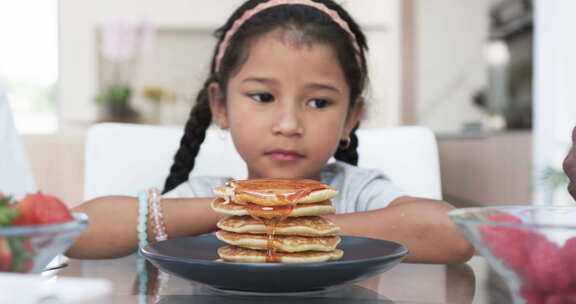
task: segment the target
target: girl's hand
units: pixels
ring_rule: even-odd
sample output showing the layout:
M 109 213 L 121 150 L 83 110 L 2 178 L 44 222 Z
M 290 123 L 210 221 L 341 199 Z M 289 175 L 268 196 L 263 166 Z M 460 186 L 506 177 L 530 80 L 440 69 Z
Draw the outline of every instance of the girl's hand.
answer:
M 566 174 L 570 180 L 570 182 L 568 186 L 568 190 L 572 196 L 576 199 L 576 126 L 572 132 L 572 147 L 570 151 L 564 161 L 563 166 L 564 170 Z

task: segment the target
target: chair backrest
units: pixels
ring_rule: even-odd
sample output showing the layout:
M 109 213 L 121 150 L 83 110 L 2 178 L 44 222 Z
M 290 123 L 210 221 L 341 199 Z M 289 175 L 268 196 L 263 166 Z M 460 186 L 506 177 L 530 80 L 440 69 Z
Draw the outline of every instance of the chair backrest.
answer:
M 439 159 L 436 138 L 432 131 L 426 127 L 416 126 L 403 127 L 362 129 L 357 132 L 359 139 L 359 167 L 366 168 L 376 168 L 381 170 L 396 184 L 403 189 L 411 196 L 438 199 L 442 199 Z
M 162 187 L 173 160 L 173 156 L 179 145 L 182 130 L 178 128 L 111 123 L 103 123 L 92 126 L 87 133 L 86 146 L 84 200 L 106 195 L 135 195 L 138 191 L 151 186 Z M 410 195 L 437 199 L 441 197 L 439 166 L 435 137 L 428 129 L 421 127 L 400 127 L 394 128 L 360 130 L 358 134 L 360 142 L 359 152 L 360 156 L 359 166 L 367 168 L 379 168 Z M 191 176 L 230 176 L 234 178 L 246 178 L 246 165 L 235 149 L 230 137 L 221 138 L 217 130 L 209 129 L 206 138 L 196 159 L 196 164 Z

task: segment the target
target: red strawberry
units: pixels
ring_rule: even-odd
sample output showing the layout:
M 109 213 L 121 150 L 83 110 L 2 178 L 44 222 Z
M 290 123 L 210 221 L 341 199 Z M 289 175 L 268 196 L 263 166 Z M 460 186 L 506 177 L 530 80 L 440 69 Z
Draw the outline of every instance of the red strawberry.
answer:
M 22 267 L 21 272 L 26 273 L 30 271 L 33 267 L 34 265 L 34 261 L 36 254 L 36 252 L 32 244 L 31 239 L 32 238 L 25 238 L 23 241 L 23 246 L 27 254 L 27 259 L 24 260 L 23 263 Z
M 547 294 L 541 291 L 532 289 L 524 288 L 520 291 L 521 298 L 522 296 L 526 302 L 526 304 L 545 304 Z
M 567 271 L 571 273 L 572 284 L 571 284 L 573 288 L 576 288 L 576 237 L 572 237 L 565 243 L 563 249 L 562 249 L 565 261 L 567 267 Z
M 556 292 L 548 297 L 545 303 L 548 304 L 576 304 L 576 290 L 571 290 L 573 291 L 558 293 Z
M 530 258 L 530 262 L 526 265 L 527 267 L 525 275 L 526 282 L 538 289 L 557 292 L 558 291 L 566 290 L 570 287 L 571 279 L 571 275 L 567 268 L 568 265 L 565 262 L 564 256 L 559 246 L 552 242 L 544 238 L 538 240 L 532 247 Z
M 531 231 L 519 228 L 491 225 L 485 225 L 480 228 L 480 234 L 492 251 L 493 255 L 501 259 L 514 271 L 520 274 L 529 262 L 530 256 L 530 246 L 539 238 L 543 238 L 543 236 Z
M 43 194 L 40 191 L 39 193 L 28 195 L 14 206 L 20 211 L 20 215 L 14 220 L 14 225 L 37 225 L 59 223 L 72 220 L 71 214 L 66 206 L 59 200 L 55 197 Z
M 6 238 L 2 237 L 0 237 L 0 271 L 9 271 L 11 268 L 12 260 L 10 247 L 8 242 Z
M 502 213 L 498 214 L 495 214 L 488 217 L 489 220 L 494 221 L 501 222 L 505 222 L 522 223 L 522 220 L 517 217 L 514 216 L 506 213 Z

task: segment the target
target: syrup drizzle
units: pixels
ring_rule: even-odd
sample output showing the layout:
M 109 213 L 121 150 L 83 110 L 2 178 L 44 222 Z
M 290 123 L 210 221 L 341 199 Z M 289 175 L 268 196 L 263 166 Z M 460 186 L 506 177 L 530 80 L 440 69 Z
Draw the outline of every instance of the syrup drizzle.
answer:
M 276 249 L 274 245 L 275 237 L 275 233 L 277 224 L 277 220 L 269 220 L 265 222 L 267 230 L 267 243 L 266 262 L 268 263 L 272 263 L 279 262 L 279 260 L 276 254 Z
M 300 180 L 267 178 L 268 179 L 258 179 L 229 182 L 228 186 L 232 187 L 239 204 L 245 205 L 251 217 L 264 223 L 266 227 L 267 243 L 266 258 L 266 262 L 279 262 L 275 246 L 277 225 L 288 217 L 294 208 L 297 200 L 302 198 L 317 190 L 330 189 L 330 187 L 317 181 L 301 179 Z M 275 201 L 277 206 L 263 206 L 252 203 L 252 199 Z
M 278 223 L 284 220 L 289 216 L 293 209 L 295 204 L 271 207 L 258 205 L 250 203 L 247 204 L 247 209 L 251 217 L 263 223 L 266 227 L 267 244 L 266 255 L 266 262 L 270 263 L 275 262 L 279 262 L 279 258 L 276 254 L 275 242 L 276 238 L 276 231 Z
M 264 200 L 275 201 L 279 205 L 292 203 L 297 200 L 304 197 L 317 190 L 329 189 L 331 187 L 314 180 L 298 180 L 286 179 L 267 178 L 263 179 L 245 180 L 231 182 L 229 186 L 233 187 L 235 196 L 238 198 L 238 203 L 245 204 L 250 202 L 250 198 L 254 198 Z

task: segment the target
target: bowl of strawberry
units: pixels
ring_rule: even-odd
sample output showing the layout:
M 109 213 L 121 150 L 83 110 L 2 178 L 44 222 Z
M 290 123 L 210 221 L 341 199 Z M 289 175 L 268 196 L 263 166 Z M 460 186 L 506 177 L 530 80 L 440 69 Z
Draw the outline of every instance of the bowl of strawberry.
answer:
M 513 294 L 515 303 L 538 303 L 547 304 L 560 303 L 564 304 L 576 303 L 576 207 L 534 206 L 503 206 L 497 207 L 465 208 L 454 210 L 449 213 L 450 218 L 461 228 L 477 250 L 484 256 L 495 271 L 505 278 Z
M 38 273 L 42 272 L 51 260 L 68 249 L 72 243 L 88 223 L 87 215 L 79 213 L 71 213 L 65 204 L 56 198 L 39 192 L 35 194 L 31 194 L 18 201 L 4 195 L 0 193 L 0 272 Z

